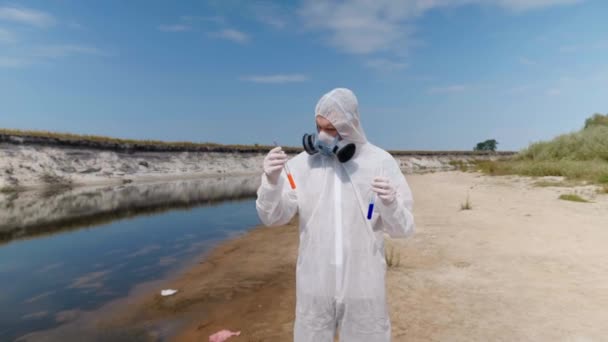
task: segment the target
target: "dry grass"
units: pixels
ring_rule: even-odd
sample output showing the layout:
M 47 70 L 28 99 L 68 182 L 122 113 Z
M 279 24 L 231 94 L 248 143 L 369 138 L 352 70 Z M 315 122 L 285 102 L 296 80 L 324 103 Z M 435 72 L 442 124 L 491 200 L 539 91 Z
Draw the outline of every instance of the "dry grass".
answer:
M 559 196 L 559 199 L 576 202 L 588 203 L 589 201 L 583 198 L 576 194 L 563 194 Z
M 592 183 L 608 183 L 608 162 L 601 160 L 578 161 L 570 160 L 544 161 L 520 160 L 501 160 L 499 161 L 477 161 L 476 166 L 477 170 L 490 175 L 521 175 L 535 177 L 558 176 L 564 177 L 571 181 L 588 181 Z
M 462 172 L 468 172 L 470 169 L 470 164 L 467 162 L 460 160 L 452 160 L 448 163 L 456 169 Z
M 0 188 L 0 193 L 5 194 L 9 194 L 16 193 L 22 190 L 19 186 L 7 186 Z
M 550 181 L 542 180 L 534 183 L 533 184 L 534 186 L 539 187 L 560 187 L 565 186 L 566 183 L 558 181 Z
M 560 135 L 550 141 L 545 141 L 534 143 L 517 155 L 516 160 L 550 161 L 566 160 L 575 161 L 588 161 L 598 159 L 608 162 L 608 126 L 594 125 L 576 132 Z
M 273 148 L 273 145 L 264 145 L 256 143 L 250 145 L 234 144 L 222 144 L 207 142 L 195 142 L 181 141 L 171 142 L 155 140 L 145 140 L 125 139 L 94 135 L 85 135 L 69 133 L 34 130 L 4 129 L 0 127 L 0 142 L 3 135 L 27 138 L 33 138 L 47 140 L 46 142 L 50 144 L 56 144 L 67 143 L 72 146 L 78 146 L 89 147 L 92 145 L 104 145 L 104 148 L 119 149 L 145 150 L 156 149 L 164 150 L 168 149 L 173 151 L 188 150 L 186 151 L 196 150 L 226 152 L 265 152 Z M 400 150 L 389 150 L 388 152 L 394 155 L 429 156 L 449 155 L 456 156 L 483 156 L 487 155 L 512 156 L 516 152 L 506 151 L 495 152 L 481 151 L 434 151 L 412 150 L 408 151 Z M 284 150 L 290 153 L 298 153 L 304 150 L 300 147 L 283 146 Z
M 396 267 L 398 267 L 400 263 L 400 253 L 395 253 L 394 249 L 395 248 L 391 246 L 389 249 L 388 253 L 385 254 L 385 259 L 386 263 L 389 268 Z
M 27 137 L 51 139 L 63 141 L 82 141 L 99 143 L 104 144 L 113 144 L 145 147 L 147 146 L 181 148 L 185 149 L 206 148 L 222 148 L 238 150 L 253 150 L 251 149 L 267 150 L 274 147 L 269 145 L 258 145 L 260 144 L 246 145 L 236 144 L 228 145 L 206 142 L 200 142 L 200 143 L 184 141 L 171 142 L 155 140 L 145 140 L 125 139 L 94 135 L 84 135 L 69 133 L 44 131 L 40 130 L 28 130 L 8 129 L 0 128 L 0 135 L 4 135 L 20 137 Z
M 537 187 L 570 187 L 583 186 L 587 184 L 583 181 L 563 180 L 565 181 L 547 180 L 539 180 L 533 183 L 533 185 Z
M 552 176 L 562 176 L 569 180 L 580 181 L 588 181 L 592 183 L 608 184 L 608 115 L 601 115 L 597 114 L 587 120 L 584 128 L 576 132 L 561 135 L 550 141 L 539 142 L 532 144 L 527 148 L 511 158 L 495 161 L 476 161 L 476 168 L 484 173 L 492 175 L 509 175 L 513 174 L 537 177 Z
M 469 195 L 467 195 L 466 201 L 463 203 L 461 203 L 461 210 L 471 210 L 473 209 L 472 204 L 470 200 Z

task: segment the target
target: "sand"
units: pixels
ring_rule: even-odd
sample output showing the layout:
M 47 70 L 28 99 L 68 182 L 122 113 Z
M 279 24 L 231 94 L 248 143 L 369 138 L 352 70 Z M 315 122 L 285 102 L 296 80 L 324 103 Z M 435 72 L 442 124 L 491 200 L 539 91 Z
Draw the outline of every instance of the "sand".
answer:
M 443 172 L 407 176 L 415 198 L 416 233 L 409 239 L 387 241 L 401 261 L 398 266 L 390 267 L 387 273 L 387 286 L 394 341 L 601 341 L 607 339 L 608 329 L 608 195 L 596 195 L 592 186 L 573 188 L 533 186 L 535 180 L 521 177 L 490 177 L 475 173 Z M 295 299 L 295 265 L 297 246 L 297 227 L 292 223 L 286 226 L 269 228 L 261 227 L 224 243 L 199 262 L 176 277 L 162 282 L 162 288 L 175 288 L 181 292 L 171 297 L 160 297 L 157 292 L 140 294 L 129 306 L 120 306 L 120 311 L 100 320 L 105 328 L 173 325 L 171 341 L 206 341 L 211 333 L 224 328 L 242 331 L 241 335 L 228 341 L 291 341 Z M 568 202 L 558 199 L 560 194 L 575 191 L 590 199 L 591 203 Z M 472 204 L 472 210 L 460 210 L 468 195 Z

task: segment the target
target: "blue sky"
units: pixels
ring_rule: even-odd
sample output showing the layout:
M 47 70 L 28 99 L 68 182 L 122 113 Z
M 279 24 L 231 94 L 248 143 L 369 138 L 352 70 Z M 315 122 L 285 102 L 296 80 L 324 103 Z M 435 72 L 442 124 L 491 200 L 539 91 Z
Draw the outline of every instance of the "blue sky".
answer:
M 585 118 L 596 112 L 608 113 L 608 0 L 429 0 L 291 1 L 126 1 L 34 0 L 30 1 L 0 1 L 0 127 L 94 134 L 127 138 L 250 144 L 271 144 L 274 139 L 285 145 L 298 146 L 303 133 L 314 131 L 314 108 L 319 96 L 335 87 L 349 87 L 358 96 L 363 127 L 370 141 L 386 149 L 470 150 L 478 141 L 493 138 L 499 140 L 499 150 L 519 150 L 532 142 L 546 139 L 581 128 Z

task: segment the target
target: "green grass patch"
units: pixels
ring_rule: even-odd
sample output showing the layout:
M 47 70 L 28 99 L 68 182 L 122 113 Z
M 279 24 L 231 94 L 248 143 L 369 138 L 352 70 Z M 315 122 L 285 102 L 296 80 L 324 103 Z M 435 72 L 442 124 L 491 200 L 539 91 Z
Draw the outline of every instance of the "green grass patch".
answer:
M 608 126 L 608 115 L 604 115 L 597 113 L 591 117 L 587 119 L 586 119 L 584 128 L 586 129 L 593 126 Z
M 475 169 L 489 175 L 507 175 L 518 174 L 513 168 L 512 162 L 506 161 L 476 160 L 474 164 Z
M 559 199 L 576 202 L 588 203 L 589 201 L 583 198 L 576 194 L 563 194 L 559 196 Z
M 534 143 L 511 158 L 492 161 L 477 161 L 475 166 L 479 171 L 491 175 L 519 175 L 535 177 L 556 176 L 564 177 L 570 181 L 586 181 L 591 183 L 608 184 L 608 115 L 596 114 L 585 122 L 584 128 L 578 131 L 558 136 L 552 140 Z M 542 183 L 538 186 L 553 186 L 546 183 Z
M 535 183 L 532 185 L 537 186 L 543 188 L 553 186 L 564 186 L 564 184 L 563 182 L 555 181 L 546 181 L 542 180 L 544 181 L 533 182 Z
M 604 183 L 608 184 L 608 162 L 601 160 L 578 161 L 570 160 L 544 161 L 520 160 L 502 160 L 500 161 L 477 161 L 475 167 L 480 171 L 486 174 L 493 175 L 519 175 L 535 177 L 557 176 L 564 177 L 570 181 L 587 181 L 593 183 Z
M 16 193 L 23 190 L 23 188 L 19 186 L 6 186 L 1 188 L 0 189 L 0 193 L 5 194 L 9 194 Z
M 534 186 L 541 187 L 560 187 L 565 185 L 566 183 L 558 181 L 548 181 L 542 180 L 534 183 L 533 184 Z
M 608 162 L 608 126 L 591 126 L 587 128 L 576 132 L 561 135 L 550 141 L 546 141 L 534 143 L 519 153 L 515 158 L 521 160 L 546 161 L 568 160 L 577 161 L 586 161 L 598 159 Z
M 462 160 L 451 160 L 450 162 L 449 160 L 449 165 L 453 166 L 456 169 L 462 172 L 465 172 L 469 171 L 470 168 L 469 163 Z
M 598 177 L 597 181 L 598 183 L 603 184 L 608 184 L 608 174 L 602 174 Z
M 534 186 L 541 187 L 571 187 L 582 186 L 586 185 L 585 181 L 569 180 L 558 181 L 556 180 L 545 180 L 541 179 L 533 183 Z

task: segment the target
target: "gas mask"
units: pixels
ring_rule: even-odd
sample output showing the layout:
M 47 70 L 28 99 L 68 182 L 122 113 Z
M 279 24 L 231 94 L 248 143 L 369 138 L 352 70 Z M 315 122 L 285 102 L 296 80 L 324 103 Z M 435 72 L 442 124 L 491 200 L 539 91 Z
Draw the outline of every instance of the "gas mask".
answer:
M 313 155 L 320 152 L 322 155 L 331 156 L 335 155 L 341 163 L 349 161 L 354 155 L 356 148 L 355 144 L 339 139 L 339 136 L 333 137 L 322 130 L 320 133 L 304 134 L 302 141 L 304 149 L 308 154 Z

